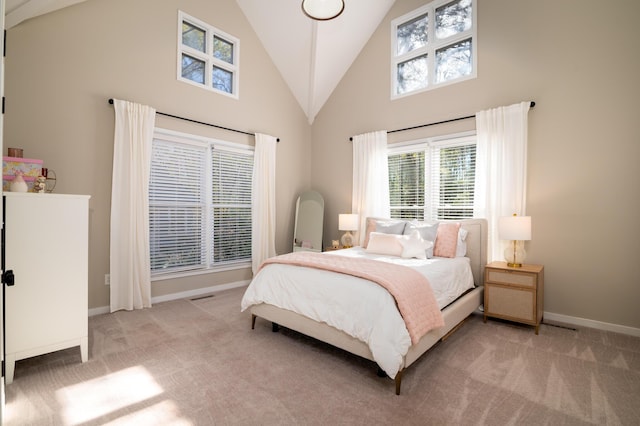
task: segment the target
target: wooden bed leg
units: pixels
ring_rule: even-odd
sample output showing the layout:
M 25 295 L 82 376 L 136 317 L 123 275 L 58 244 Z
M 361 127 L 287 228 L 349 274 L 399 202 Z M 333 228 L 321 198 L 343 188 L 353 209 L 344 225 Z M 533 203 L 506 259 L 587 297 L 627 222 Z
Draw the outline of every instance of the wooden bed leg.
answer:
M 403 370 L 399 370 L 397 374 L 396 375 L 395 379 L 396 395 L 400 395 L 401 384 L 402 378 L 402 374 Z
M 272 323 L 272 332 L 274 332 L 274 333 L 279 331 L 279 325 L 277 323 L 273 322 Z
M 252 330 L 255 329 L 256 317 L 257 319 L 256 315 L 252 315 L 252 323 L 251 328 Z

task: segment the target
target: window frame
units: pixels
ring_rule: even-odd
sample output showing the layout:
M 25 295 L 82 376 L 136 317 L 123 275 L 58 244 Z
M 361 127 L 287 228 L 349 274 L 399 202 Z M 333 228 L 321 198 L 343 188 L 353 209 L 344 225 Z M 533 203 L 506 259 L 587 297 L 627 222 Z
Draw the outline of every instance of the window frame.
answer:
M 201 239 L 204 243 L 204 247 L 201 247 L 201 253 L 206 253 L 205 261 L 197 266 L 188 266 L 182 269 L 173 269 L 167 272 L 158 272 L 151 271 L 151 282 L 156 281 L 186 277 L 196 275 L 250 268 L 252 260 L 250 255 L 247 259 L 235 261 L 216 263 L 213 256 L 213 209 L 214 205 L 212 191 L 213 184 L 212 177 L 212 152 L 216 149 L 224 150 L 230 152 L 236 152 L 242 155 L 254 156 L 255 147 L 251 146 L 205 137 L 155 127 L 152 145 L 157 140 L 163 143 L 173 143 L 201 148 L 205 151 L 203 156 L 204 162 L 202 173 L 200 177 L 204 183 L 200 196 L 204 207 L 203 220 L 201 228 Z M 252 209 L 252 199 L 248 205 Z M 250 166 L 253 170 L 253 161 Z M 151 200 L 150 202 L 150 215 L 151 213 Z
M 473 145 L 477 146 L 477 135 L 476 131 L 468 131 L 459 133 L 441 136 L 396 143 L 389 146 L 387 152 L 387 157 L 403 154 L 418 152 L 425 152 L 424 177 L 424 206 L 390 206 L 391 212 L 391 217 L 396 217 L 392 214 L 394 209 L 415 210 L 423 210 L 423 217 L 416 220 L 429 221 L 454 220 L 459 220 L 468 218 L 437 218 L 437 211 L 439 206 L 433 195 L 439 192 L 439 186 L 437 191 L 432 187 L 431 176 L 433 176 L 434 152 L 444 148 Z M 476 192 L 477 182 L 474 181 L 474 192 Z M 473 210 L 468 217 L 473 218 Z M 440 176 L 438 175 L 438 185 L 440 185 Z M 393 199 L 390 191 L 390 201 Z M 413 218 L 404 217 L 408 220 Z M 436 211 L 436 215 L 431 214 Z
M 391 100 L 399 99 L 476 78 L 478 65 L 477 56 L 478 47 L 477 26 L 477 0 L 472 0 L 472 24 L 470 29 L 440 40 L 435 37 L 435 12 L 437 8 L 451 3 L 456 0 L 435 0 L 391 21 L 391 39 L 390 72 L 391 79 L 390 90 Z M 471 40 L 472 69 L 470 74 L 442 82 L 436 83 L 436 52 L 444 48 L 469 39 Z M 397 28 L 414 20 L 424 14 L 428 14 L 427 45 L 402 54 L 397 54 Z M 403 93 L 398 93 L 398 65 L 418 58 L 427 55 L 427 81 L 425 87 Z
M 179 10 L 178 14 L 177 37 L 177 80 L 236 99 L 239 99 L 240 89 L 239 85 L 240 65 L 240 40 L 233 36 Z M 182 29 L 183 21 L 205 31 L 205 52 L 200 51 L 182 43 Z M 205 83 L 200 83 L 182 76 L 182 58 L 183 54 L 204 62 L 205 66 L 204 75 Z M 212 82 L 213 67 L 219 68 L 232 74 L 232 89 L 231 93 L 215 88 Z M 233 46 L 232 64 L 215 57 L 213 50 L 213 44 L 214 37 L 219 37 Z

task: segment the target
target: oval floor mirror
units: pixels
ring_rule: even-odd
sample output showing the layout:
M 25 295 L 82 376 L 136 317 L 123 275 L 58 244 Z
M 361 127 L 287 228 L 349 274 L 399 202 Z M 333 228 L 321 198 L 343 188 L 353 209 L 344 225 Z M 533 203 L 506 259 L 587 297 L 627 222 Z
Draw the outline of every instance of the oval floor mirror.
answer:
M 324 201 L 322 195 L 316 191 L 312 190 L 308 190 L 300 194 L 296 203 L 296 212 L 294 230 L 294 234 L 293 251 L 307 251 L 322 252 Z

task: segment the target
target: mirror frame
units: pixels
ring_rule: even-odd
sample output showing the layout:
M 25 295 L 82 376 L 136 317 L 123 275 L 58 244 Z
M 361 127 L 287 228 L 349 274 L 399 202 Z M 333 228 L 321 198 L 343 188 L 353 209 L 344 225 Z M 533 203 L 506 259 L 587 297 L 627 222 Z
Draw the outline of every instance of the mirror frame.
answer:
M 323 233 L 324 211 L 324 199 L 320 193 L 314 190 L 307 190 L 300 194 L 296 202 L 293 245 L 293 251 L 304 251 L 323 252 Z M 298 234 L 300 224 L 305 222 L 305 218 L 300 216 L 301 211 L 304 211 L 305 203 L 311 203 L 319 205 L 319 223 L 313 226 L 319 230 L 319 241 L 311 241 L 311 247 L 303 247 L 303 242 L 299 240 Z

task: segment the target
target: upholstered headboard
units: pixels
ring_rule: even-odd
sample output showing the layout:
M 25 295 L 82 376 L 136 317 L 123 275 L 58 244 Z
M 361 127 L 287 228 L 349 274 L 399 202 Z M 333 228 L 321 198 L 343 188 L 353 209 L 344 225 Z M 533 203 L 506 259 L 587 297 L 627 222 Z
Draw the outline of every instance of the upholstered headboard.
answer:
M 471 262 L 471 266 L 475 284 L 479 286 L 484 284 L 484 268 L 487 262 L 488 232 L 488 225 L 486 219 L 468 219 L 459 221 L 464 229 L 468 231 L 466 239 L 467 247 L 467 252 L 466 256 L 470 258 Z
M 452 221 L 461 223 L 462 228 L 468 231 L 466 239 L 467 249 L 466 257 L 470 258 L 471 266 L 475 284 L 479 286 L 484 284 L 484 268 L 487 262 L 488 232 L 488 225 L 486 219 L 462 219 L 464 220 Z M 398 219 L 378 218 L 367 218 L 366 224 L 369 219 L 383 221 L 396 220 Z

